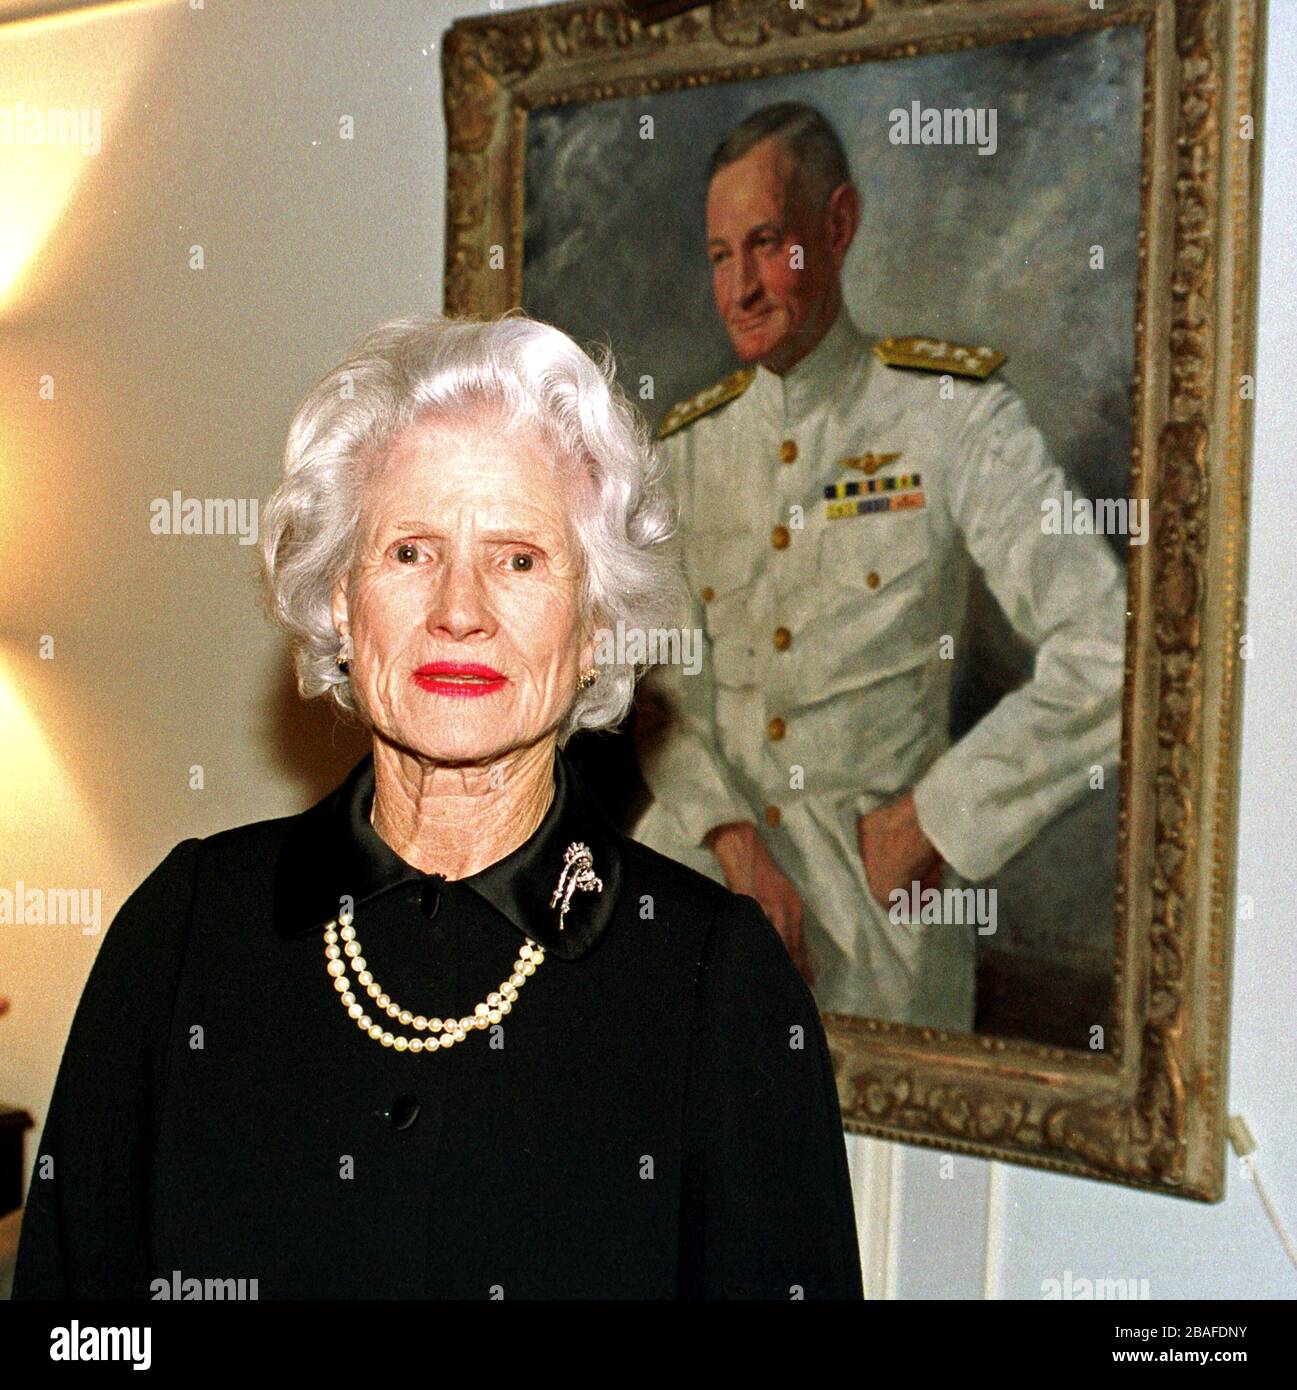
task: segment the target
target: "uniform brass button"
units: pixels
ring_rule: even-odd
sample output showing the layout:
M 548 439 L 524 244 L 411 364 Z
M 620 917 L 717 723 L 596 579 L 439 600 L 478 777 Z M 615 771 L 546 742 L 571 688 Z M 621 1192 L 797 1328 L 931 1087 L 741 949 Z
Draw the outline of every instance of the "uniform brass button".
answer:
M 794 440 L 784 440 L 779 447 L 779 457 L 782 463 L 787 464 L 793 463 L 798 458 L 798 449 Z
M 768 825 L 773 828 L 778 827 L 781 820 L 781 815 L 780 808 L 775 805 L 768 805 L 765 811 L 765 818 Z
M 783 550 L 790 544 L 790 534 L 788 528 L 782 524 L 774 527 L 772 533 L 772 545 L 777 550 Z
M 878 587 L 880 582 L 880 578 L 877 572 L 870 571 L 866 578 L 866 582 L 869 588 L 873 589 Z
M 783 718 L 776 716 L 771 719 L 768 724 L 767 729 L 768 736 L 771 740 L 776 741 L 783 739 L 786 733 L 786 723 Z
M 781 651 L 787 650 L 791 642 L 791 634 L 788 628 L 781 626 L 775 630 L 773 637 L 773 643 L 776 650 Z
M 715 590 L 710 586 L 704 586 L 701 591 L 701 596 L 704 602 L 711 602 L 715 597 Z

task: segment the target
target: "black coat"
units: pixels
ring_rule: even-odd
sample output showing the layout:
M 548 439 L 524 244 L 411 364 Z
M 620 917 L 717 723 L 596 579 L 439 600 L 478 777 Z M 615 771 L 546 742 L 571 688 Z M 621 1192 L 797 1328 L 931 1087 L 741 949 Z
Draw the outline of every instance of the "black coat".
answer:
M 125 904 L 106 934 L 74 1019 L 51 1102 L 22 1228 L 14 1297 L 150 1297 L 187 1279 L 255 1279 L 258 1298 L 860 1298 L 860 1270 L 844 1141 L 830 1060 L 815 1004 L 773 928 L 754 903 L 620 835 L 559 756 L 554 800 L 537 833 L 502 862 L 452 883 L 407 866 L 371 827 L 372 758 L 311 811 L 179 843 Z M 345 895 L 355 900 L 355 929 L 373 974 L 397 1001 L 428 1014 L 468 1012 L 504 979 L 527 936 L 547 952 L 503 1022 L 448 1049 L 403 1053 L 371 1040 L 348 1016 L 328 973 L 322 932 Z M 570 843 L 585 842 L 604 889 L 575 892 L 563 931 L 550 901 Z

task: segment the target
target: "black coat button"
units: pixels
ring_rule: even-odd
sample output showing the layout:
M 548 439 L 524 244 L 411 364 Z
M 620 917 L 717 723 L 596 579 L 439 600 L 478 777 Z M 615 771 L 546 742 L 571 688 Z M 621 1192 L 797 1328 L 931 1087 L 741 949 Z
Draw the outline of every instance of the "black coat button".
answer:
M 399 1131 L 405 1131 L 412 1127 L 416 1122 L 420 1112 L 420 1105 L 414 1097 L 406 1095 L 396 1098 L 392 1103 L 387 1114 L 393 1128 Z

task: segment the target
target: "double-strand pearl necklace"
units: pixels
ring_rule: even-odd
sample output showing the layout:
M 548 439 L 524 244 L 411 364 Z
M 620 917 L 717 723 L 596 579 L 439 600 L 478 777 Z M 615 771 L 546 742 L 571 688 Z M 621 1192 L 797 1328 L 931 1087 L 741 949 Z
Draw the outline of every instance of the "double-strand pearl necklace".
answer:
M 344 912 L 326 924 L 323 931 L 328 972 L 348 1016 L 373 1040 L 398 1051 L 431 1052 L 464 1041 L 470 1031 L 499 1023 L 510 1011 L 520 988 L 545 960 L 544 949 L 528 936 L 514 961 L 511 975 L 468 1015 L 455 1019 L 430 1018 L 412 1013 L 390 998 L 370 972 L 352 924 L 354 913 Z M 595 874 L 591 850 L 579 840 L 568 845 L 558 883 L 550 899 L 550 907 L 559 909 L 558 930 L 563 931 L 575 891 L 602 893 L 603 881 Z M 415 1031 L 415 1036 L 391 1032 L 367 1013 L 347 977 L 348 960 L 357 973 L 357 981 L 372 1002 L 374 1010 Z
M 412 1013 L 390 998 L 368 969 L 352 924 L 353 915 L 345 912 L 327 924 L 323 932 L 329 973 L 347 1014 L 372 1039 L 397 1051 L 431 1052 L 463 1042 L 470 1031 L 498 1023 L 510 1012 L 519 990 L 545 959 L 544 949 L 528 937 L 521 948 L 510 976 L 468 1015 L 455 1019 L 430 1018 Z M 359 1000 L 346 973 L 349 961 L 357 973 L 357 982 L 370 998 L 374 1010 L 415 1031 L 415 1036 L 389 1031 L 371 1017 Z

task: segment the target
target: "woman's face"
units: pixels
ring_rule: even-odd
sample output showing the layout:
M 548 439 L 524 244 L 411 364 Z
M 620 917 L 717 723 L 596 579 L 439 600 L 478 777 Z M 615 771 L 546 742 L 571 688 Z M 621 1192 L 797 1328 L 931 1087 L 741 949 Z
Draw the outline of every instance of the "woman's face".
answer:
M 552 736 L 574 699 L 579 670 L 591 663 L 592 645 L 581 628 L 579 611 L 580 555 L 569 517 L 570 488 L 557 475 L 542 443 L 530 433 L 506 435 L 489 422 L 420 422 L 402 433 L 375 472 L 364 499 L 351 571 L 334 591 L 334 625 L 352 636 L 351 683 L 356 702 L 381 737 L 435 762 L 486 764 Z

